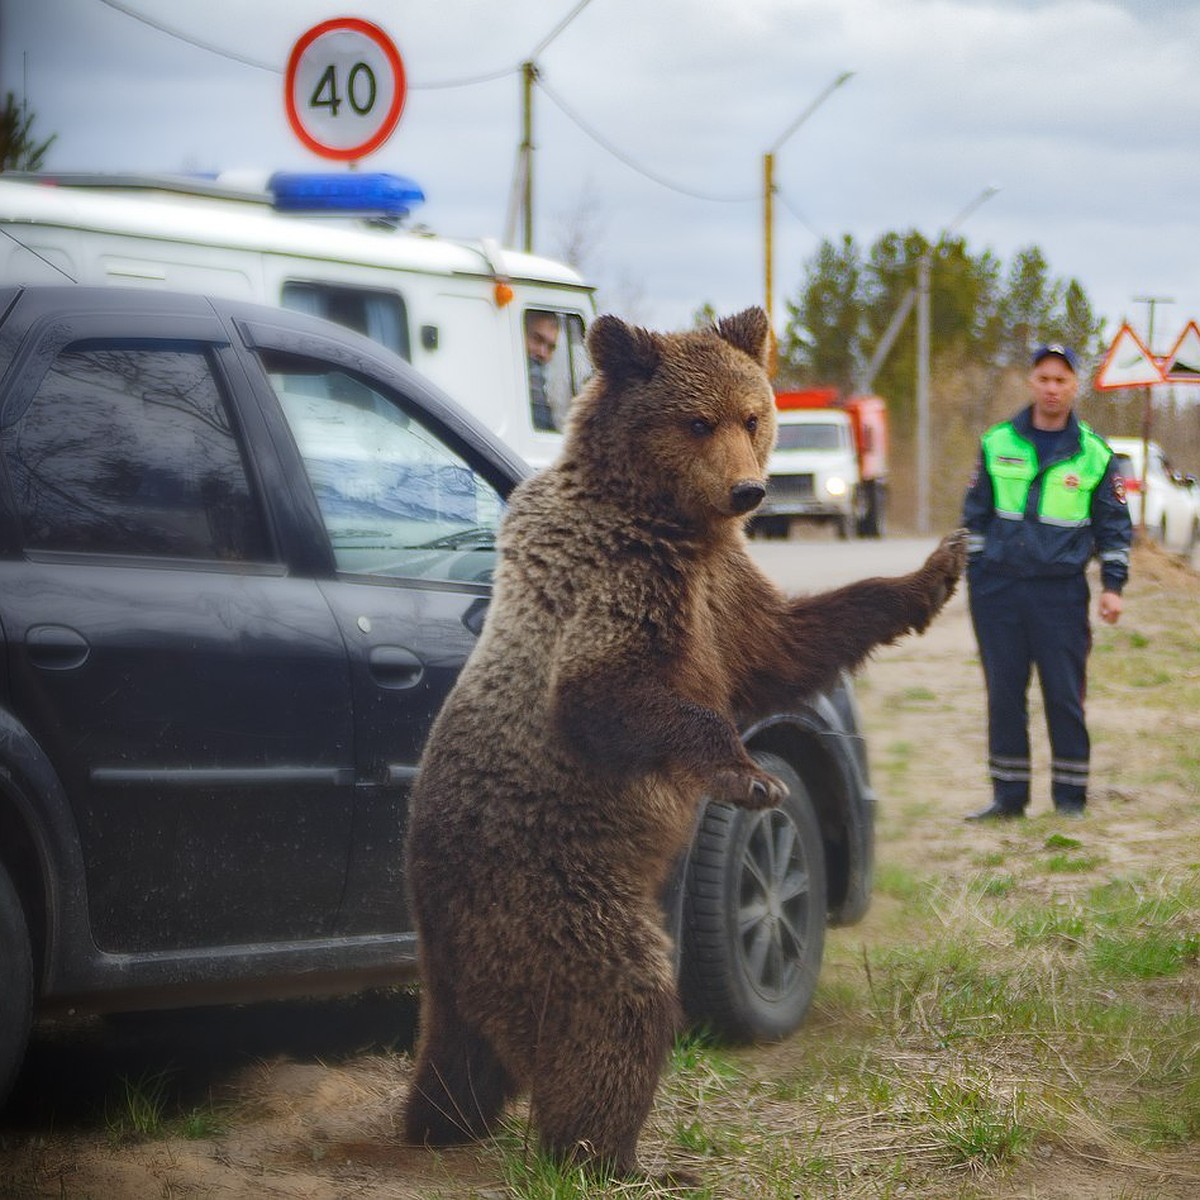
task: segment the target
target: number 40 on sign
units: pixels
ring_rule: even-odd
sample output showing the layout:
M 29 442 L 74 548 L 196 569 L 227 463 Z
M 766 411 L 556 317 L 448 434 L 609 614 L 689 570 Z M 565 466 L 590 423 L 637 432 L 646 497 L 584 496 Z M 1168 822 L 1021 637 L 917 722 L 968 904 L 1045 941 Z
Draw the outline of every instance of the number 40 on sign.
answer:
M 296 43 L 289 58 L 285 86 L 286 110 L 292 129 L 303 144 L 323 157 L 344 161 L 355 161 L 379 148 L 389 138 L 399 120 L 406 96 L 405 74 L 399 53 L 388 35 L 375 24 L 356 18 L 345 17 L 329 20 L 308 30 Z

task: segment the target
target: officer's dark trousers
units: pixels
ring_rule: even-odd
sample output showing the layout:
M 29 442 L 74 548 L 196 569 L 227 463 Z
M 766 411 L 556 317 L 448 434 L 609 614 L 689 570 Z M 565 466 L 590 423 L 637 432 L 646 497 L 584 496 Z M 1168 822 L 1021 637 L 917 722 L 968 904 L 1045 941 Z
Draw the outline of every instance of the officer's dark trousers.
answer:
M 987 684 L 989 747 L 989 766 L 995 802 L 1010 810 L 1023 810 L 1029 802 L 1030 758 L 1027 699 L 1032 665 L 1037 665 L 1051 745 L 1052 798 L 1059 809 L 1079 809 L 1086 801 L 1090 745 L 1084 715 L 1086 664 L 1090 643 L 1088 583 L 1082 574 L 1063 578 L 1015 579 L 989 574 L 974 566 L 968 571 L 970 609 Z

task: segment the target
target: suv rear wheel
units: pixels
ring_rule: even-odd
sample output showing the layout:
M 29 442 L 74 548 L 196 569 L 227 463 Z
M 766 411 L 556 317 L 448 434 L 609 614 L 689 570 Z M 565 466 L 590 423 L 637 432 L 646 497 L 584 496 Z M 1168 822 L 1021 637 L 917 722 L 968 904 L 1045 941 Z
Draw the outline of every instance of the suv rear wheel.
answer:
M 0 1104 L 7 1093 L 23 1057 L 31 1022 L 34 996 L 32 952 L 24 912 L 16 891 L 4 866 L 0 863 L 0 980 L 4 981 L 0 987 Z
M 827 908 L 824 848 L 817 817 L 803 781 L 789 763 L 774 754 L 755 753 L 755 760 L 786 783 L 790 794 L 777 809 L 750 811 L 710 802 L 695 839 L 688 867 L 683 923 L 681 993 L 689 1018 L 708 1025 L 715 1033 L 737 1041 L 786 1037 L 800 1024 L 813 998 L 822 958 Z

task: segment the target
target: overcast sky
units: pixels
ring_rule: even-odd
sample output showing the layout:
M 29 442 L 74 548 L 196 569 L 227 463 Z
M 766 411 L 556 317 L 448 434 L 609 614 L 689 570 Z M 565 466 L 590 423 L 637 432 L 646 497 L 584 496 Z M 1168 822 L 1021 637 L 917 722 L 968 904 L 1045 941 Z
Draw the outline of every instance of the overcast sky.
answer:
M 1007 263 L 1022 246 L 1041 245 L 1056 276 L 1079 278 L 1111 329 L 1125 316 L 1145 335 L 1148 296 L 1172 298 L 1155 316 L 1156 349 L 1164 353 L 1188 320 L 1200 317 L 1200 4 L 1190 0 L 590 0 L 537 58 L 548 90 L 535 93 L 537 250 L 558 252 L 566 227 L 591 229 L 589 268 L 610 304 L 655 327 L 682 326 L 705 300 L 724 313 L 763 300 L 762 156 L 841 71 L 855 72 L 779 147 L 776 169 L 776 303 L 779 314 L 821 238 L 851 233 L 866 247 L 885 230 L 916 228 L 932 239 L 990 185 L 1001 188 L 959 227 L 973 252 L 989 248 Z M 291 47 L 308 28 L 331 17 L 353 14 L 382 25 L 400 48 L 411 88 L 398 131 L 361 167 L 407 174 L 422 184 L 428 200 L 413 216 L 442 234 L 471 237 L 502 235 L 520 129 L 519 65 L 575 8 L 578 0 L 362 0 L 346 6 L 315 0 L 0 0 L 0 88 L 27 95 L 39 135 L 58 134 L 45 166 L 53 170 L 150 171 L 325 168 L 291 133 L 283 103 L 283 73 Z M 433 86 L 490 75 L 497 78 L 464 86 Z

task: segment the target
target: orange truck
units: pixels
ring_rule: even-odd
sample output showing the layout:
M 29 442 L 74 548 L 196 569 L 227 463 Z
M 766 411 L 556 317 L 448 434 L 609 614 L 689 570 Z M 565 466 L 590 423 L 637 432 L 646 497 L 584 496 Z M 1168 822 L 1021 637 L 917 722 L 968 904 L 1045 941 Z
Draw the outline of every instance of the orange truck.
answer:
M 885 531 L 888 437 L 886 402 L 877 395 L 858 395 L 842 398 L 837 388 L 823 387 L 776 393 L 778 440 L 768 465 L 769 480 L 766 499 L 751 522 L 750 532 L 786 537 L 793 521 L 832 524 L 840 538 L 883 536 Z

